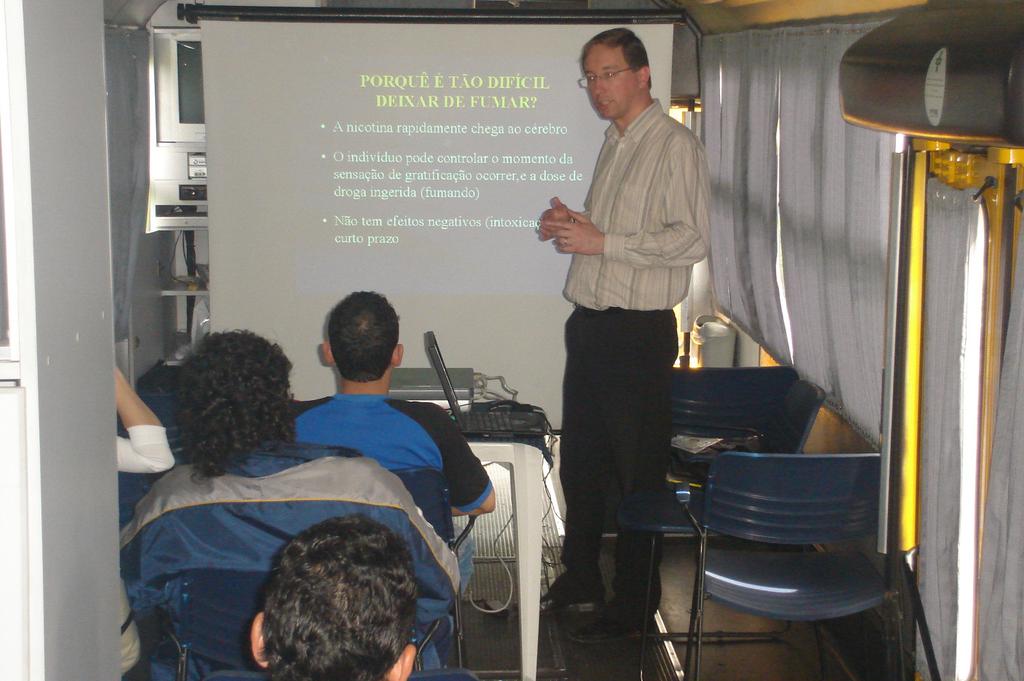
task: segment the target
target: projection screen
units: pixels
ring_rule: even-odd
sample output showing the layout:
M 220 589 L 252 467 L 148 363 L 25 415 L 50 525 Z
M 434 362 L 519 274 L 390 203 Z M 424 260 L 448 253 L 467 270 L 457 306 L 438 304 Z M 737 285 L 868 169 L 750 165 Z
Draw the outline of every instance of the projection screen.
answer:
M 400 315 L 406 367 L 427 367 L 422 333 L 435 330 L 449 367 L 471 367 L 484 374 L 504 376 L 522 401 L 544 407 L 557 428 L 561 418 L 560 391 L 564 359 L 563 324 L 571 309 L 561 294 L 569 259 L 536 238 L 537 220 L 553 196 L 581 210 L 608 122 L 598 119 L 578 81 L 581 44 L 607 25 L 553 25 L 278 23 L 206 21 L 202 26 L 209 188 L 212 321 L 217 330 L 249 328 L 280 343 L 294 364 L 293 390 L 303 400 L 333 393 L 334 377 L 317 354 L 330 308 L 350 291 L 375 290 L 387 295 Z M 644 41 L 651 61 L 654 95 L 667 108 L 671 75 L 671 24 L 631 26 Z

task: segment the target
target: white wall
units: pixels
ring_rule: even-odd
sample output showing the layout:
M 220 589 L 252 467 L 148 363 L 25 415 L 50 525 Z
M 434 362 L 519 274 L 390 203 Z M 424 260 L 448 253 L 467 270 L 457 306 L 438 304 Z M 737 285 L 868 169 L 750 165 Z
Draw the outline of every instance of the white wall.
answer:
M 19 7 L 24 19 L 25 90 L 21 98 L 28 114 L 15 135 L 27 143 L 27 156 L 17 159 L 28 178 L 19 197 L 27 204 L 17 223 L 21 364 L 21 383 L 26 395 L 26 421 L 30 650 L 31 680 L 117 679 L 118 638 L 116 468 L 113 444 L 113 348 L 106 159 L 102 0 L 5 0 L 6 7 Z

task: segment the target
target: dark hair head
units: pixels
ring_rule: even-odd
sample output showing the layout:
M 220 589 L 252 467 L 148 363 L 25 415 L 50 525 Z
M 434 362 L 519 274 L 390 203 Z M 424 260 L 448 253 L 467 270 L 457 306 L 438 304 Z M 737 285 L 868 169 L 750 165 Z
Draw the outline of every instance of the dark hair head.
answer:
M 344 379 L 357 382 L 366 382 L 380 379 L 390 365 L 392 354 L 398 342 L 399 332 L 399 319 L 394 309 L 383 295 L 373 292 L 354 292 L 335 306 L 330 314 L 328 322 L 328 339 L 336 366 Z
M 599 44 L 608 47 L 621 47 L 627 64 L 630 68 L 635 70 L 649 65 L 648 55 L 642 41 L 630 30 L 626 28 L 614 28 L 602 32 L 592 37 L 582 48 L 580 59 L 581 66 L 592 47 Z
M 294 421 L 290 407 L 291 400 L 289 378 L 291 364 L 279 346 L 249 331 L 232 331 L 209 334 L 182 366 L 179 382 L 179 420 L 184 448 L 199 475 L 211 477 L 224 474 L 226 465 L 236 455 L 248 452 L 267 441 L 290 441 L 294 439 Z
M 412 633 L 416 604 L 416 586 L 409 552 L 403 540 L 385 526 L 360 514 L 326 520 L 300 533 L 287 545 L 267 590 L 263 622 L 264 654 L 274 681 L 380 681 L 399 658 Z

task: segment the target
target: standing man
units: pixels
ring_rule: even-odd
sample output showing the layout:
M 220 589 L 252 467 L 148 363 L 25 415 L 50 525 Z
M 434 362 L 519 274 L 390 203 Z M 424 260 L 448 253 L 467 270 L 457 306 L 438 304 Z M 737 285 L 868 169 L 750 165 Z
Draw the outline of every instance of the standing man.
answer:
M 541 600 L 547 610 L 604 601 L 604 588 L 598 563 L 607 492 L 613 484 L 622 495 L 664 486 L 671 436 L 670 393 L 671 368 L 677 354 L 677 324 L 672 308 L 687 295 L 691 266 L 705 257 L 709 246 L 708 215 L 709 190 L 707 165 L 701 143 L 687 128 L 668 117 L 650 93 L 651 75 L 645 47 L 633 32 L 620 27 L 595 35 L 582 48 L 580 86 L 586 88 L 596 114 L 610 121 L 583 213 L 571 210 L 555 197 L 540 219 L 540 240 L 552 240 L 556 251 L 573 255 L 563 295 L 576 306 L 567 322 L 560 477 L 566 500 L 566 532 L 562 558 L 566 569 Z M 641 629 L 649 552 L 647 535 L 620 531 L 616 545 L 613 596 L 595 620 L 570 636 L 579 642 L 598 642 L 633 634 Z M 654 605 L 660 596 L 660 583 L 655 570 Z

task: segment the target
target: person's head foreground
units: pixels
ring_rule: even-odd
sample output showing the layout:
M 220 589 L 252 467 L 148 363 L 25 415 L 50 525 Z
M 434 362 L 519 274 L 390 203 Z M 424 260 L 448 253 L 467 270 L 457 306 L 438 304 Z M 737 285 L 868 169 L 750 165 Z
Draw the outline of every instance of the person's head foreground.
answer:
M 613 122 L 622 131 L 651 104 L 651 74 L 646 50 L 640 39 L 630 29 L 616 28 L 599 33 L 590 39 L 583 47 L 580 60 L 583 72 L 583 80 L 592 103 L 599 116 Z
M 294 439 L 294 421 L 290 406 L 291 400 L 289 378 L 291 364 L 279 346 L 249 331 L 229 331 L 209 335 L 183 365 L 179 381 L 179 419 L 184 447 L 198 473 L 208 477 L 223 475 L 227 466 L 234 457 L 252 450 L 269 441 L 290 441 Z
M 350 294 L 335 306 L 329 315 L 327 332 L 328 340 L 324 346 L 324 352 L 329 362 L 335 363 L 343 380 L 358 383 L 367 383 L 380 380 L 390 368 L 401 364 L 402 346 L 398 343 L 399 333 L 399 317 L 384 295 L 363 291 Z
M 416 604 L 416 589 L 409 551 L 400 538 L 384 526 L 360 514 L 326 520 L 298 534 L 285 548 L 267 590 L 264 610 L 254 618 L 251 635 L 254 659 L 269 671 L 273 681 L 404 681 L 411 672 L 416 650 L 409 642 L 413 629 Z

